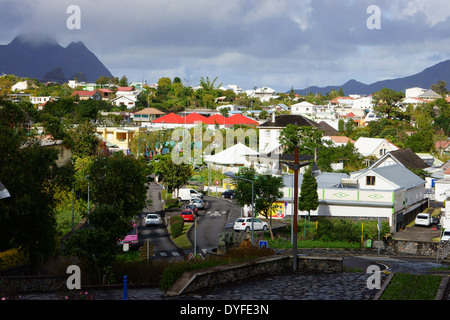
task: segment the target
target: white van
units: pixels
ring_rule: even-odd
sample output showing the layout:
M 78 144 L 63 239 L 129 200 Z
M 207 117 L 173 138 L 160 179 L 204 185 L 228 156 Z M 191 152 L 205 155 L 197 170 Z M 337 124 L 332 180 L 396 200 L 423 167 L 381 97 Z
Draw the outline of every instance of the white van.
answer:
M 193 199 L 198 198 L 203 199 L 203 194 L 193 189 L 184 188 L 178 190 L 178 199 L 181 201 L 190 201 Z

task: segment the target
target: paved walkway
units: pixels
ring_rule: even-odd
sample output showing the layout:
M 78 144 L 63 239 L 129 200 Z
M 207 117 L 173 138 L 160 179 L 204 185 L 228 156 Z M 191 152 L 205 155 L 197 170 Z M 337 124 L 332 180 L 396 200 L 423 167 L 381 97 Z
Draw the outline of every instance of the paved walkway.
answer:
M 378 290 L 368 290 L 367 285 L 368 275 L 363 273 L 321 274 L 304 274 L 292 272 L 264 277 L 259 277 L 248 280 L 201 290 L 191 294 L 170 298 L 164 297 L 163 292 L 156 288 L 136 289 L 127 288 L 127 300 L 371 300 Z M 112 290 L 94 290 L 89 292 L 93 300 L 123 300 L 123 290 L 116 289 Z M 61 297 L 56 294 L 28 294 L 21 296 L 20 300 L 57 300 Z M 387 277 L 383 274 L 382 278 Z
M 344 257 L 344 264 L 348 268 L 353 268 L 352 272 L 347 272 L 335 274 L 315 274 L 287 272 L 282 274 L 254 277 L 246 280 L 205 289 L 181 296 L 168 298 L 157 288 L 128 288 L 127 293 L 128 300 L 190 300 L 194 301 L 217 300 L 229 300 L 233 301 L 252 300 L 356 300 L 372 300 L 378 290 L 368 288 L 368 280 L 372 273 L 366 273 L 367 267 L 376 261 L 381 265 L 389 266 L 388 271 L 416 273 L 427 273 L 429 269 L 441 265 L 429 260 L 419 259 L 415 260 L 392 257 L 376 257 L 360 256 L 358 257 Z M 109 290 L 94 290 L 88 291 L 93 300 L 123 300 L 123 289 L 111 289 Z M 20 300 L 56 300 L 61 297 L 56 294 L 28 294 L 21 296 Z M 387 278 L 388 274 L 381 272 L 381 284 Z

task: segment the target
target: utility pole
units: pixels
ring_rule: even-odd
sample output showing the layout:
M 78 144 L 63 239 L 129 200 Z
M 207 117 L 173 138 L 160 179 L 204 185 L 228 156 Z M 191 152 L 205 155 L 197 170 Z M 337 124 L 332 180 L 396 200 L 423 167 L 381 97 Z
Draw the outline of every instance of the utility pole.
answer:
M 294 169 L 294 200 L 293 207 L 294 205 L 293 227 L 293 271 L 297 271 L 297 227 L 298 205 L 298 173 L 299 169 L 298 152 L 298 146 L 295 146 Z

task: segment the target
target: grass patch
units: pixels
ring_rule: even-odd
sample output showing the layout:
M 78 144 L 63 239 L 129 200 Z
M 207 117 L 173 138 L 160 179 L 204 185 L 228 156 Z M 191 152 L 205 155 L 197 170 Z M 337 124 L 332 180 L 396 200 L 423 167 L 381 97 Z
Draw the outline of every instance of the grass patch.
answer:
M 383 300 L 434 300 L 440 285 L 442 277 L 433 275 L 419 275 L 399 273 L 395 274 L 380 299 Z
M 344 241 L 333 241 L 311 240 L 301 240 L 297 242 L 297 248 L 301 249 L 302 248 L 332 248 L 353 249 L 357 249 L 361 248 L 360 243 L 351 243 Z M 293 248 L 293 244 L 292 244 L 290 239 L 282 238 L 278 238 L 273 240 L 272 241 L 268 235 L 267 240 L 270 248 L 284 249 L 288 249 Z
M 181 235 L 175 238 L 172 238 L 176 245 L 183 249 L 191 248 L 193 246 L 192 245 L 188 239 L 187 237 L 187 233 L 190 228 L 191 228 L 192 224 L 193 223 L 185 223 Z M 171 233 L 170 228 L 169 226 L 169 233 Z

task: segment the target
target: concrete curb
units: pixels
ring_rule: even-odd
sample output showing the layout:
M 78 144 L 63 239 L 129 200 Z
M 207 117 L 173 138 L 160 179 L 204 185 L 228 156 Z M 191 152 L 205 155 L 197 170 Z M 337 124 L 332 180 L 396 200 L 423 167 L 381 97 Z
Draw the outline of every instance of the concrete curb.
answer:
M 372 300 L 379 300 L 381 296 L 387 287 L 389 283 L 395 274 L 394 272 L 393 272 L 389 274 L 387 278 L 383 283 L 381 287 L 373 298 Z
M 436 295 L 435 300 L 442 300 L 449 280 L 449 277 L 447 276 L 443 276 L 441 281 L 440 286 Z

